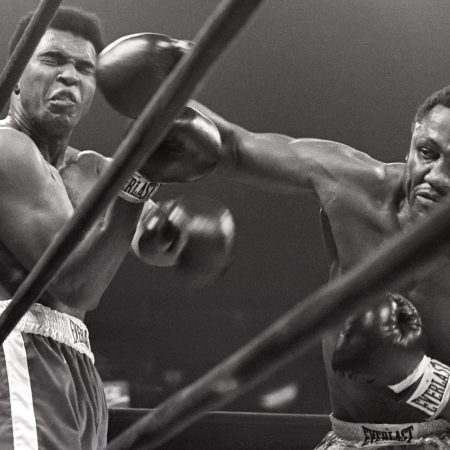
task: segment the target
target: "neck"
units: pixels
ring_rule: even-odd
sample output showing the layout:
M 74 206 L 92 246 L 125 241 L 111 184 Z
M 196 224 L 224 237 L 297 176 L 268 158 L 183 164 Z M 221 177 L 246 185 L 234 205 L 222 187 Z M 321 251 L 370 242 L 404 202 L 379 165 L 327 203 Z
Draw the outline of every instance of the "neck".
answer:
M 35 143 L 46 160 L 52 165 L 58 168 L 63 164 L 65 154 L 70 138 L 72 131 L 58 135 L 49 133 L 30 120 L 16 108 L 11 107 L 4 122 L 10 126 L 28 135 Z

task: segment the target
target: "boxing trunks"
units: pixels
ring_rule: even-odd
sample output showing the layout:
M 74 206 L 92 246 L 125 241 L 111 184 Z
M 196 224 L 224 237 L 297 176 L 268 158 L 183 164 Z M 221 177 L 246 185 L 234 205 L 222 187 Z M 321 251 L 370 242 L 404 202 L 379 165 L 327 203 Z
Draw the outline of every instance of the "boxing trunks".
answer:
M 0 450 L 12 449 L 17 450 L 99 450 L 105 447 L 108 417 L 105 397 L 102 384 L 94 363 L 94 359 L 90 348 L 88 332 L 84 322 L 67 314 L 61 313 L 39 304 L 34 304 L 4 342 L 0 352 Z M 0 313 L 5 309 L 9 301 L 0 301 Z
M 378 424 L 345 422 L 335 418 L 331 415 L 332 431 L 327 434 L 319 445 L 315 450 L 332 450 L 357 449 L 378 450 L 382 449 L 387 450 L 394 450 L 407 448 L 417 450 L 450 449 L 450 422 L 440 419 L 417 423 L 393 424 Z

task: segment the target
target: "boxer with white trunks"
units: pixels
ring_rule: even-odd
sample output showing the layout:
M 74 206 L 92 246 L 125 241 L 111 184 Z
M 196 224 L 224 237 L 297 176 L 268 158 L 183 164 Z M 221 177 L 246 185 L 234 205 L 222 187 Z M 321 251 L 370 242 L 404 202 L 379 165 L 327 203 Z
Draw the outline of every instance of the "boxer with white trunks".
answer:
M 44 294 L 6 339 L 0 351 L 0 449 L 93 450 L 106 445 L 107 411 L 100 378 L 95 367 L 87 329 L 83 322 L 85 314 L 96 307 L 133 243 L 137 255 L 145 263 L 178 267 L 204 284 L 218 277 L 231 259 L 234 228 L 229 211 L 223 206 L 217 207 L 213 215 L 201 210 L 200 221 L 187 200 L 177 200 L 160 207 L 150 200 L 162 182 L 190 180 L 212 170 L 215 166 L 219 134 L 212 122 L 191 108 L 186 108 L 181 116 L 174 121 L 166 137 L 137 173 L 124 186 L 121 192 L 78 244 Z M 68 145 L 73 131 L 89 110 L 96 87 L 97 56 L 104 46 L 98 17 L 75 8 L 61 7 L 57 12 L 26 66 L 12 95 L 7 116 L 0 121 L 0 268 L 0 309 L 4 309 L 20 283 L 36 263 L 59 231 L 71 218 L 73 213 L 110 163 L 111 159 L 93 151 L 80 151 Z M 11 40 L 10 55 L 31 18 L 31 12 L 21 20 Z M 158 183 L 147 179 L 150 172 L 159 178 Z

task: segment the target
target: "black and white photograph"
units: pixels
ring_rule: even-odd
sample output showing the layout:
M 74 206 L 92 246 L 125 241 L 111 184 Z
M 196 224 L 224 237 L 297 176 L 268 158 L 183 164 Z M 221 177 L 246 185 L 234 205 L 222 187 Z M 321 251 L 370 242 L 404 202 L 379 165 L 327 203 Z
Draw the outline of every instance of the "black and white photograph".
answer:
M 0 450 L 404 450 L 450 450 L 450 31 L 450 0 L 1 0 L 0 13 Z

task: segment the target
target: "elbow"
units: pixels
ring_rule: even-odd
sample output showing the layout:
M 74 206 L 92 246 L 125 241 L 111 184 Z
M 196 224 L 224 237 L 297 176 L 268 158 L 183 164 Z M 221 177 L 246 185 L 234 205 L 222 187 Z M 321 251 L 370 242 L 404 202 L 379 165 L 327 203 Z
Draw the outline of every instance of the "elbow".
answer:
M 45 299 L 44 303 L 52 307 L 57 310 L 70 313 L 74 311 L 81 312 L 93 311 L 99 304 L 105 289 L 101 289 L 92 286 L 92 280 L 89 282 L 88 276 L 84 281 L 82 280 L 75 282 L 62 277 L 57 279 L 52 285 Z M 96 283 L 97 287 L 101 285 L 101 283 Z

